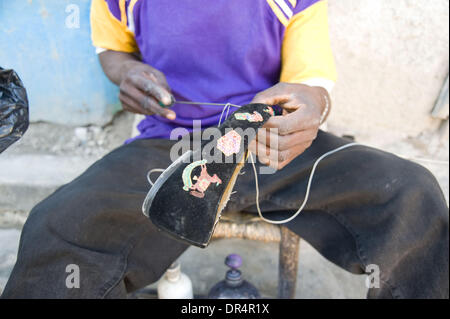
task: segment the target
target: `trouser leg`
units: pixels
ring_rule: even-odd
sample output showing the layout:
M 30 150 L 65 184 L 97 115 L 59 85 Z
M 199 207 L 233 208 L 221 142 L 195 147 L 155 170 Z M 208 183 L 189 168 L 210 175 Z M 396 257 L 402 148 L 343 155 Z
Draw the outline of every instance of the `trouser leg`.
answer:
M 380 288 L 370 289 L 368 296 L 382 298 L 448 298 L 449 285 L 448 242 L 448 208 L 438 183 L 430 172 L 417 164 L 399 158 L 391 154 L 365 146 L 355 146 L 325 158 L 318 167 L 313 180 L 309 200 L 304 211 L 287 226 L 310 243 L 324 256 L 334 263 L 353 273 L 373 272 L 374 266 L 380 269 Z M 303 201 L 310 172 L 314 161 L 323 154 L 349 142 L 321 131 L 317 139 L 309 149 L 282 170 L 272 175 L 259 175 L 261 209 L 266 217 L 276 219 L 289 217 L 297 210 Z M 227 209 L 256 212 L 254 182 L 252 169 L 248 164 L 244 175 L 239 178 L 234 194 Z
M 142 213 L 141 206 L 146 194 L 150 187 L 146 178 L 147 171 L 153 168 L 165 168 L 169 160 L 169 150 L 172 142 L 165 140 L 140 140 L 119 148 L 109 154 L 91 166 L 87 171 L 70 183 L 63 186 L 33 209 L 22 231 L 17 261 L 2 297 L 7 298 L 85 298 L 126 297 L 127 293 L 157 280 L 176 258 L 186 249 L 187 245 L 174 240 L 159 232 Z M 79 269 L 80 287 L 68 289 L 66 285 L 66 278 L 73 273 L 72 268 L 65 269 L 69 265 L 76 265 Z
M 95 164 L 76 180 L 60 189 L 33 209 L 23 231 L 17 262 L 3 296 L 8 297 L 124 297 L 126 293 L 157 279 L 170 264 L 187 246 L 159 233 L 141 213 L 141 204 L 149 187 L 144 176 L 149 169 L 168 166 L 170 141 L 137 141 L 113 152 Z M 369 290 L 369 297 L 448 297 L 448 209 L 437 182 L 429 172 L 420 166 L 381 151 L 362 146 L 358 146 L 327 157 L 319 166 L 314 179 L 308 204 L 303 212 L 287 226 L 313 245 L 323 255 L 336 264 L 355 273 L 364 273 L 369 265 L 377 265 L 381 273 L 381 287 Z M 260 176 L 261 206 L 266 217 L 275 218 L 288 217 L 300 206 L 305 193 L 307 180 L 313 163 L 320 155 L 347 142 L 330 134 L 321 132 L 312 147 L 277 174 Z M 247 166 L 245 175 L 240 176 L 227 210 L 246 210 L 254 212 L 255 192 L 251 168 Z M 65 267 L 69 264 L 80 265 L 80 289 L 67 289 Z

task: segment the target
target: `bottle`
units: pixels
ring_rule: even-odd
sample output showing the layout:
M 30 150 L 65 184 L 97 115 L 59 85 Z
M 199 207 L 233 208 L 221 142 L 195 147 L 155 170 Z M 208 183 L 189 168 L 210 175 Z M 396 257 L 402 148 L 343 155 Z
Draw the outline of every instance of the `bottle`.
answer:
M 188 276 L 181 272 L 181 268 L 179 262 L 174 262 L 166 272 L 164 276 L 160 280 L 157 286 L 158 299 L 193 299 L 193 294 L 192 283 Z
M 242 258 L 236 254 L 232 254 L 227 256 L 225 260 L 225 264 L 230 268 L 226 274 L 225 280 L 221 281 L 212 287 L 208 295 L 208 299 L 259 299 L 260 295 L 257 289 L 251 284 L 245 280 L 243 280 L 241 271 L 237 269 L 242 265 Z

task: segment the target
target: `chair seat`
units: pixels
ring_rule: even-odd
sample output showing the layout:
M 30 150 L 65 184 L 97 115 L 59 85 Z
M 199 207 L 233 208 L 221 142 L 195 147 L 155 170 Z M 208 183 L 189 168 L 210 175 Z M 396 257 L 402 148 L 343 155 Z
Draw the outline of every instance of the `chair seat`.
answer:
M 258 216 L 248 213 L 235 212 L 223 214 L 217 226 L 213 235 L 213 239 L 230 238 L 235 238 L 260 241 L 265 242 L 280 242 L 281 238 L 280 226 L 267 223 L 261 220 Z

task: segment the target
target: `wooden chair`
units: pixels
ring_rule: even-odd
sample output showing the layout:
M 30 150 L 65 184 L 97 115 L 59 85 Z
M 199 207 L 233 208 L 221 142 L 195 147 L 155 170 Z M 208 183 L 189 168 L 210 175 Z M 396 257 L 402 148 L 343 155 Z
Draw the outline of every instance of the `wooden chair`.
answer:
M 295 297 L 296 283 L 298 267 L 299 245 L 300 238 L 286 227 L 267 223 L 261 220 L 259 217 L 252 214 L 240 213 L 228 213 L 222 215 L 213 235 L 213 239 L 237 238 L 241 239 L 254 240 L 265 242 L 274 242 L 279 243 L 279 260 L 278 283 L 278 298 L 283 299 L 291 299 Z

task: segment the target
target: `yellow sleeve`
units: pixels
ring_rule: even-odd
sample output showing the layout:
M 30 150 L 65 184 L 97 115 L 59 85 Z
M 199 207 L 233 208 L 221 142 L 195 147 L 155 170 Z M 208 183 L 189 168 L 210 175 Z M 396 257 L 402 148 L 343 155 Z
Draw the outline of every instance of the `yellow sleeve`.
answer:
M 330 43 L 328 25 L 328 1 L 324 0 L 316 3 L 304 10 L 298 13 L 291 18 L 286 28 L 282 46 L 282 69 L 280 79 L 281 82 L 299 83 L 304 83 L 318 79 L 323 79 L 335 83 L 337 78 L 335 65 Z
M 116 0 L 120 2 L 121 19 L 118 19 L 111 13 L 105 0 L 92 0 L 90 16 L 91 28 L 91 36 L 92 42 L 95 47 L 110 50 L 130 53 L 139 51 L 135 39 L 134 34 L 127 28 L 127 18 L 125 12 L 125 0 Z

